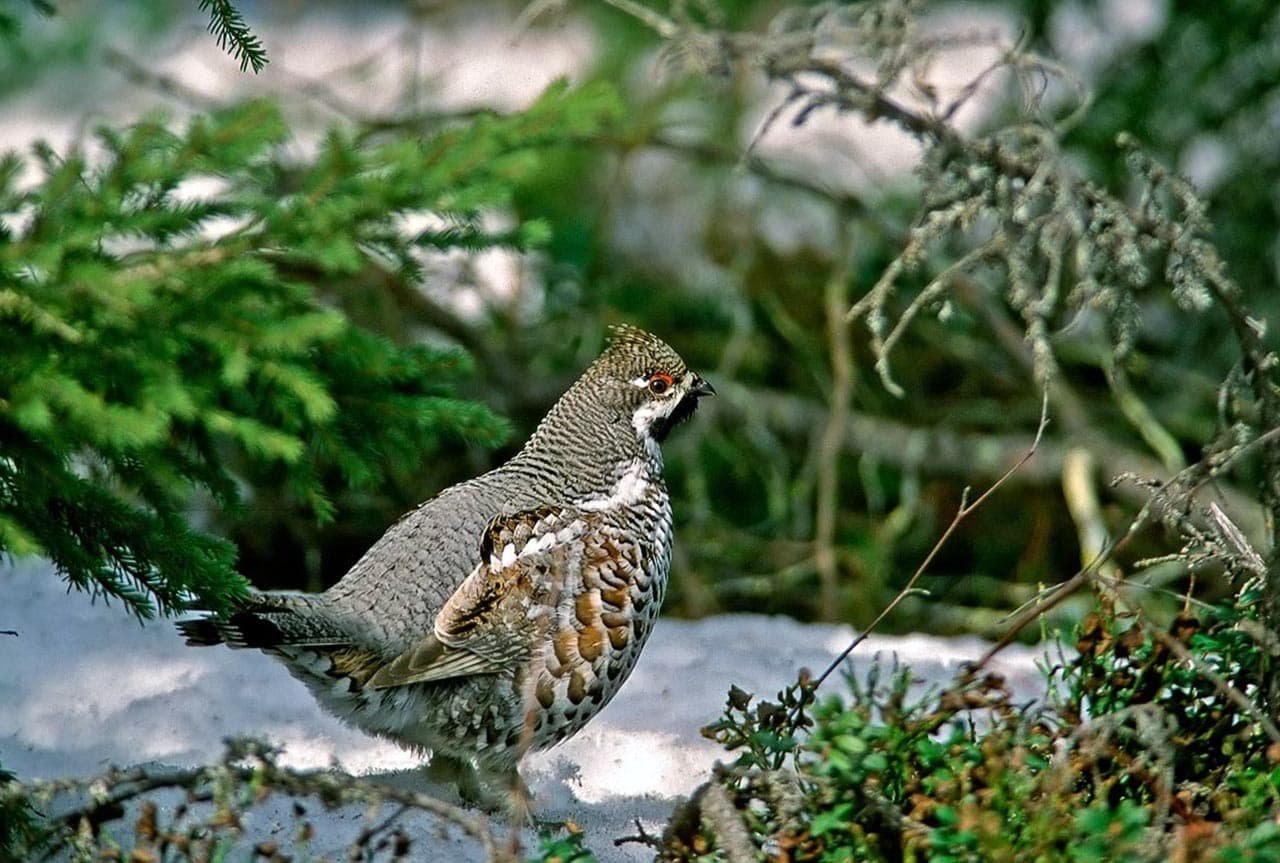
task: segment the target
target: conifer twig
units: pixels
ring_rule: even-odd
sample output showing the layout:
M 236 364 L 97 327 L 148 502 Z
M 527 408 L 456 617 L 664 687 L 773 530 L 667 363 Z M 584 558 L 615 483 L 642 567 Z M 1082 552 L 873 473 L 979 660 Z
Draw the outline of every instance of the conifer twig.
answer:
M 254 74 L 261 72 L 268 62 L 266 52 L 260 39 L 249 28 L 239 11 L 230 0 L 199 0 L 199 10 L 208 12 L 210 16 L 208 30 L 216 38 L 219 48 L 230 53 L 240 64 L 242 73 L 252 66 Z

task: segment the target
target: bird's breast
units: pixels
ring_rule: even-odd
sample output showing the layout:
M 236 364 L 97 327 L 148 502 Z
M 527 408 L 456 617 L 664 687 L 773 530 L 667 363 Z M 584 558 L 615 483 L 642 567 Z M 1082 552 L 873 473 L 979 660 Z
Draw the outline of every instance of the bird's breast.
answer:
M 576 732 L 612 698 L 632 671 L 656 619 L 665 591 L 671 553 L 671 511 L 664 483 L 635 467 L 622 471 L 610 492 L 585 501 L 598 507 L 578 505 L 589 528 L 583 531 L 580 561 L 551 592 L 547 600 L 555 609 L 545 616 L 546 628 L 533 636 L 532 661 L 525 682 L 527 701 L 536 715 L 531 742 L 534 748 L 549 746 Z

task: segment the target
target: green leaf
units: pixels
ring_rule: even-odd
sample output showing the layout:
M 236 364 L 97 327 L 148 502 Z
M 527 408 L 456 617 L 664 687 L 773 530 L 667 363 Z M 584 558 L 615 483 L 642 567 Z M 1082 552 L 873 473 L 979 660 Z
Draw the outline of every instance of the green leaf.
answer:
M 871 752 L 862 759 L 861 764 L 866 770 L 879 773 L 887 770 L 889 766 L 888 760 L 884 754 L 879 752 Z

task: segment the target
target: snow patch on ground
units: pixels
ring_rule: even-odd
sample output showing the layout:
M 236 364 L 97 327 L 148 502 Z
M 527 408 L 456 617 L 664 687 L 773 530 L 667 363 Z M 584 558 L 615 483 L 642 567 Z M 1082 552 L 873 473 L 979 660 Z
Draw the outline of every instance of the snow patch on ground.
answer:
M 0 566 L 0 629 L 19 633 L 0 636 L 0 763 L 23 779 L 88 777 L 114 765 L 145 763 L 186 766 L 216 761 L 228 736 L 262 737 L 284 746 L 283 764 L 299 768 L 340 767 L 349 772 L 425 793 L 444 794 L 418 772 L 419 756 L 344 726 L 319 708 L 302 685 L 273 660 L 256 652 L 188 648 L 168 620 L 142 626 L 116 605 L 91 604 L 85 594 L 71 593 L 45 563 Z M 660 830 L 676 801 L 706 780 L 715 760 L 732 758 L 698 732 L 719 716 L 730 684 L 769 698 L 795 679 L 801 666 L 818 672 L 854 637 L 850 627 L 799 623 L 789 619 L 739 613 L 695 622 L 661 619 L 633 675 L 615 699 L 578 736 L 556 748 L 527 758 L 523 771 L 533 791 L 536 815 L 548 821 L 571 818 L 586 829 L 591 847 L 603 863 L 651 859 L 646 847 L 613 845 L 614 838 L 635 833 L 636 818 L 650 830 Z M 948 682 L 962 662 L 978 657 L 986 645 L 978 639 L 946 639 L 917 634 L 868 639 L 853 656 L 854 673 L 863 674 L 876 654 L 895 655 L 926 683 Z M 362 806 L 329 811 L 317 804 L 307 808 L 317 834 L 308 852 L 338 858 L 369 817 Z M 405 822 L 417 845 L 447 860 L 483 860 L 478 847 L 456 828 L 444 829 L 422 815 Z M 1013 646 L 993 663 L 1023 699 L 1035 698 L 1043 686 L 1034 665 L 1040 651 Z M 246 822 L 246 836 L 286 843 L 297 829 L 288 802 L 271 800 Z M 526 831 L 523 848 L 531 851 L 536 839 Z M 160 801 L 176 806 L 176 794 Z

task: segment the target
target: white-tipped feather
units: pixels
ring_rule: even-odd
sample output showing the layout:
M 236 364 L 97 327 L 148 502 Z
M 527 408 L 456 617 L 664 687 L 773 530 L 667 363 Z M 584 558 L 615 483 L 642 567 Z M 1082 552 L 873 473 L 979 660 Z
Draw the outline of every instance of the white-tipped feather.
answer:
M 599 511 L 612 510 L 632 506 L 639 502 L 647 493 L 649 486 L 647 464 L 642 460 L 637 459 L 629 464 L 621 474 L 607 494 L 589 497 L 574 503 L 578 509 L 589 511 Z

